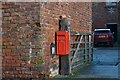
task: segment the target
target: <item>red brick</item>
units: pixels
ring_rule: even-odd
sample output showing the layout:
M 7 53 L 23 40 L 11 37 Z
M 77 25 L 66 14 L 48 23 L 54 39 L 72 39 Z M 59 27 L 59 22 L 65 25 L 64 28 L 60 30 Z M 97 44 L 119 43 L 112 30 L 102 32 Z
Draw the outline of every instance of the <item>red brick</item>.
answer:
M 11 53 L 12 50 L 10 49 L 3 49 L 3 53 Z
M 4 42 L 3 45 L 10 45 L 10 42 Z M 4 40 L 4 39 L 3 38 L 3 40 Z
M 8 32 L 7 31 L 11 29 L 7 27 L 6 27 L 5 28 L 4 27 L 2 31 L 4 32 Z
M 3 8 L 1 9 L 6 9 L 11 7 L 9 5 L 5 5 L 1 7 Z
M 22 63 L 24 61 L 20 60 L 15 60 L 16 63 Z
M 8 55 L 3 58 L 8 60 L 10 59 L 13 59 L 13 57 Z
M 7 46 L 8 49 L 12 49 L 16 48 L 16 46 Z
M 7 20 L 5 21 L 9 20 L 9 17 L 3 17 L 3 20 Z
M 14 60 L 8 60 L 10 59 L 6 60 L 6 63 L 9 63 L 7 64 L 12 63 L 10 64 L 17 62 Z
M 19 75 L 18 72 L 19 71 L 13 71 L 14 76 L 15 75 Z
M 10 13 L 6 13 L 2 15 L 9 17 L 10 15 Z
M 11 64 L 11 66 L 16 67 L 20 67 L 20 63 L 15 63 Z

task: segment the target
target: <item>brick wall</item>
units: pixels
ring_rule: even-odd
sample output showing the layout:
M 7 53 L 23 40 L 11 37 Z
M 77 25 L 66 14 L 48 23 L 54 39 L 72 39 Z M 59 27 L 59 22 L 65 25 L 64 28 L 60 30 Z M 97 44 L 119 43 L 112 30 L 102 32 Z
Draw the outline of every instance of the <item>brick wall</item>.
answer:
M 114 9 L 114 12 L 110 13 L 110 11 L 108 8 L 107 9 L 106 2 L 93 2 L 93 6 L 92 10 L 93 14 L 92 13 L 93 17 L 93 28 L 105 28 L 105 24 L 108 23 L 117 23 L 118 21 L 118 12 L 117 7 L 112 9 Z
M 73 3 L 61 3 L 57 2 L 51 3 L 38 3 L 30 2 L 32 3 L 23 2 L 25 3 L 15 2 L 3 2 L 2 5 L 3 14 L 2 19 L 2 24 L 3 34 L 2 36 L 3 40 L 2 44 L 3 44 L 2 52 L 3 59 L 2 63 L 3 69 L 3 77 L 9 78 L 9 77 L 13 78 L 14 77 L 21 78 L 19 77 L 26 78 L 36 78 L 41 77 L 41 74 L 44 73 L 47 75 L 53 76 L 57 74 L 58 74 L 58 69 L 59 63 L 58 56 L 51 56 L 50 53 L 50 44 L 55 42 L 55 33 L 58 29 L 58 25 L 59 17 L 60 15 L 64 14 L 70 19 L 71 25 L 71 30 L 74 31 L 84 32 L 88 32 L 89 28 L 91 31 L 92 25 L 92 4 L 90 3 L 77 3 L 79 2 Z
M 38 3 L 23 3 L 17 2 L 19 3 L 9 2 L 3 2 L 2 5 L 2 11 L 3 9 L 2 16 L 3 14 L 2 21 L 3 36 L 3 65 L 3 77 L 7 77 L 9 78 L 16 77 L 20 78 L 21 77 L 29 77 L 27 78 L 34 77 L 38 77 L 42 74 L 39 73 L 42 72 L 43 68 L 45 68 L 41 65 L 43 61 L 41 60 L 43 57 L 41 51 L 42 48 L 41 39 L 42 41 L 41 36 L 42 36 L 40 30 L 41 32 L 41 29 L 39 25 L 40 21 L 40 4 Z

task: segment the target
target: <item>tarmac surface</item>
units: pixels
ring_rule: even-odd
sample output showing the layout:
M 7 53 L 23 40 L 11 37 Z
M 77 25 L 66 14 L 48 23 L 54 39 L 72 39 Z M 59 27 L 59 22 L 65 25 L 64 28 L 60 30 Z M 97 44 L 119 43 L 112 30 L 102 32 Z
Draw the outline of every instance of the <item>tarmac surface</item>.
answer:
M 94 54 L 93 63 L 91 65 L 87 66 L 84 68 L 79 70 L 79 74 L 75 75 L 76 78 L 119 78 L 119 74 L 120 76 L 119 72 L 120 60 L 119 55 L 120 49 L 119 51 L 117 47 L 97 47 L 99 48 L 94 48 Z
M 98 47 L 94 48 L 93 55 L 94 53 L 93 60 L 92 64 L 89 65 L 85 67 L 78 70 L 77 71 L 76 73 L 73 73 L 73 75 L 67 76 L 58 76 L 53 80 L 120 80 L 120 50 L 116 45 L 115 43 L 114 47 L 110 47 L 106 46 Z

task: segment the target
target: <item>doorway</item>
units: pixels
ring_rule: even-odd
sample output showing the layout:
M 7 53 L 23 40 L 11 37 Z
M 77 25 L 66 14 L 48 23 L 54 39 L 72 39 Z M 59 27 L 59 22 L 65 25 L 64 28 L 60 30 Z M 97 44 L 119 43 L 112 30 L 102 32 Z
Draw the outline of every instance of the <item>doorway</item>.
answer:
M 116 23 L 108 23 L 107 22 L 106 27 L 112 31 L 114 38 L 115 43 L 117 40 L 117 28 L 118 24 Z

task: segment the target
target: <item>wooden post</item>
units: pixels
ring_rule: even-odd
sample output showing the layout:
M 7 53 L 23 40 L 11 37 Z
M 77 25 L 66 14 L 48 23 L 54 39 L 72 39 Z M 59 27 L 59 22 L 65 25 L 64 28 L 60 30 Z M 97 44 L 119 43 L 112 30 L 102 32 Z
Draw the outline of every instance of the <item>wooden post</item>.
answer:
M 85 64 L 87 61 L 87 39 L 85 34 Z
M 88 51 L 89 49 L 88 54 L 88 58 L 89 58 L 88 62 L 92 61 L 90 60 L 91 58 L 91 37 L 92 36 L 88 35 Z
M 59 57 L 60 63 L 59 67 L 59 71 L 60 75 L 69 75 L 70 74 L 70 70 L 69 59 L 69 55 L 62 55 L 60 56 Z
M 71 51 L 68 56 L 69 60 L 69 74 L 71 74 L 71 68 L 72 70 L 71 65 Z M 71 47 L 71 43 L 70 40 L 71 42 L 70 34 L 71 36 L 70 31 L 70 26 L 69 29 L 69 49 L 71 49 L 70 45 Z
M 94 41 L 93 43 L 94 39 L 94 37 L 95 36 L 91 35 L 91 43 L 92 41 L 91 45 L 92 49 L 91 50 L 91 61 L 93 61 L 93 53 Z

